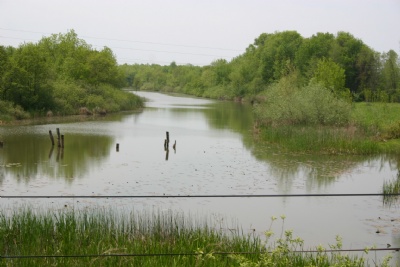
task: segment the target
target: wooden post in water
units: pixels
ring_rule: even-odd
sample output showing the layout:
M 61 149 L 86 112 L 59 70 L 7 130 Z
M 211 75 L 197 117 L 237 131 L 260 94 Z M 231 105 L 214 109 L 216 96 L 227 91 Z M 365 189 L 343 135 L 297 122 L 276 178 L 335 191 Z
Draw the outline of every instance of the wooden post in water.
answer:
M 53 131 L 49 130 L 49 134 L 52 145 L 54 148 L 54 138 L 52 134 L 52 132 Z
M 169 147 L 169 133 L 167 130 L 166 135 L 166 140 L 167 150 Z
M 64 135 L 61 135 L 61 148 L 64 148 Z
M 116 146 L 116 151 L 119 152 L 119 143 L 117 143 Z
M 58 143 L 58 147 L 62 147 L 61 146 L 60 140 L 61 142 L 60 137 L 60 132 L 59 128 L 56 128 L 57 134 Z

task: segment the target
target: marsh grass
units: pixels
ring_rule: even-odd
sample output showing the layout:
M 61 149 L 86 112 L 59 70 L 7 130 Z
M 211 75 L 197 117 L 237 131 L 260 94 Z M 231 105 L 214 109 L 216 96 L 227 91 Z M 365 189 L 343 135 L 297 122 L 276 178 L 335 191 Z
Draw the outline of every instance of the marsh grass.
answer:
M 383 201 L 384 205 L 390 206 L 398 202 L 399 198 L 399 196 L 395 194 L 400 194 L 400 170 L 397 175 L 397 178 L 391 181 L 385 181 L 382 188 L 383 194 Z
M 292 152 L 299 152 L 329 154 L 374 154 L 381 153 L 400 154 L 400 104 L 394 103 L 357 103 L 353 105 L 350 123 L 343 125 L 302 125 L 286 123 L 259 123 L 260 127 L 255 129 L 261 133 L 261 140 L 276 144 L 285 149 Z
M 375 141 L 360 137 L 364 134 L 359 132 L 357 128 L 353 126 L 342 127 L 322 126 L 310 126 L 288 125 L 279 126 L 263 127 L 261 131 L 261 136 L 262 140 L 280 145 L 287 150 L 291 152 L 300 152 L 326 154 L 371 154 L 376 153 L 382 150 L 380 146 Z
M 252 234 L 245 234 L 239 230 L 226 232 L 210 227 L 210 222 L 188 218 L 180 214 L 172 214 L 172 212 L 134 213 L 127 215 L 122 215 L 112 211 L 103 210 L 77 211 L 56 211 L 44 213 L 35 213 L 27 209 L 8 215 L 3 212 L 0 218 L 0 235 L 2 239 L 0 246 L 1 253 L 0 266 L 331 266 L 335 264 L 339 266 L 363 266 L 364 259 L 356 256 L 352 257 L 338 253 L 326 253 L 321 246 L 318 253 L 298 253 L 293 251 L 304 249 L 303 242 L 300 238 L 293 238 L 292 231 L 285 231 L 282 223 L 282 233 L 276 241 L 268 242 L 272 235 L 271 231 L 266 231 L 267 243 L 262 242 L 261 239 Z M 39 255 L 103 255 L 88 257 L 54 257 L 32 258 L 14 258 L 3 256 L 18 256 Z M 172 253 L 179 254 L 192 253 L 192 255 L 156 256 L 115 256 L 115 254 L 164 254 Z M 217 252 L 246 252 L 255 254 L 221 254 Z M 340 249 L 339 244 L 332 247 Z
M 253 236 L 236 233 L 226 233 L 212 229 L 206 221 L 193 220 L 182 215 L 169 213 L 131 213 L 127 215 L 119 215 L 111 211 L 86 211 L 48 212 L 44 214 L 36 214 L 29 210 L 24 210 L 8 216 L 3 215 L 0 219 L 1 255 L 93 255 L 126 254 L 193 253 L 201 250 L 202 254 L 195 256 L 186 255 L 178 256 L 107 257 L 51 258 L 2 259 L 1 266 L 50 266 L 54 265 L 71 266 L 226 266 L 232 265 L 232 259 L 225 256 L 219 256 L 211 257 L 211 253 L 217 251 L 229 252 L 234 251 L 244 251 L 255 252 L 260 249 L 259 239 Z

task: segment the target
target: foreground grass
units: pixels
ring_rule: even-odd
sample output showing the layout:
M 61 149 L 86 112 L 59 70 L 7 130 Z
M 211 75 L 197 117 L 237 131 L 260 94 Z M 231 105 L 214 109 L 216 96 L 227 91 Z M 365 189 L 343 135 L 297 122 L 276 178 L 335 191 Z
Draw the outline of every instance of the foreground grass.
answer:
M 303 152 L 327 154 L 372 154 L 381 153 L 400 154 L 400 104 L 396 103 L 356 103 L 353 107 L 351 117 L 351 122 L 347 125 L 343 126 L 299 125 L 263 125 L 259 128 L 261 140 L 274 143 L 293 152 Z
M 352 257 L 338 253 L 326 253 L 322 247 L 318 248 L 318 253 L 297 253 L 293 250 L 303 250 L 303 241 L 298 238 L 292 238 L 292 231 L 285 231 L 277 241 L 266 245 L 257 237 L 234 231 L 227 233 L 210 228 L 206 222 L 203 223 L 170 213 L 137 214 L 132 213 L 125 216 L 118 216 L 112 211 L 67 211 L 49 212 L 45 214 L 35 214 L 27 209 L 8 216 L 3 214 L 0 219 L 0 235 L 2 239 L 0 246 L 1 255 L 0 266 L 156 266 L 366 266 L 365 259 L 358 257 Z M 9 256 L 28 256 L 53 255 L 58 257 L 35 257 L 17 258 Z M 141 256 L 115 256 L 119 254 L 145 254 Z M 64 255 L 68 256 L 77 255 L 93 255 L 89 257 L 60 257 Z M 268 230 L 265 235 L 268 239 L 274 234 Z M 340 239 L 337 244 L 329 247 L 340 249 Z M 245 252 L 251 254 L 232 254 L 228 252 Z M 173 255 L 155 255 L 153 254 L 175 254 Z

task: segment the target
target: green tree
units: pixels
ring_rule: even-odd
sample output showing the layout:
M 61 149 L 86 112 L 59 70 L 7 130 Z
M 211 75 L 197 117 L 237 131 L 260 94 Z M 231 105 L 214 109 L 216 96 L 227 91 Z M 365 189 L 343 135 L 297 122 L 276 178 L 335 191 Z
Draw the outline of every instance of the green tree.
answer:
M 296 53 L 295 62 L 297 68 L 303 76 L 308 78 L 312 77 L 316 67 L 319 60 L 323 58 L 329 58 L 333 46 L 335 41 L 335 36 L 330 33 L 320 33 L 320 32 L 308 38 L 304 39 L 304 40 Z
M 324 87 L 328 89 L 337 96 L 349 95 L 345 87 L 345 70 L 336 63 L 329 59 L 324 59 L 318 60 L 317 65 L 313 79 L 315 81 L 322 84 Z
M 11 101 L 27 110 L 41 110 L 45 111 L 52 108 L 53 104 L 51 100 L 52 98 L 52 88 L 49 82 L 49 66 L 46 58 L 38 45 L 27 43 L 28 44 L 21 45 L 13 54 L 10 59 L 10 64 L 8 70 L 3 75 L 3 95 L 5 99 Z
M 88 75 L 87 79 L 88 83 L 97 86 L 103 83 L 107 83 L 119 87 L 123 86 L 124 83 L 122 74 L 119 70 L 117 66 L 117 62 L 110 48 L 105 47 L 104 49 L 99 52 L 97 51 L 91 51 L 87 59 L 87 63 Z
M 340 65 L 345 71 L 346 79 L 345 86 L 350 89 L 352 93 L 357 93 L 359 89 L 360 82 L 359 77 L 359 72 L 357 68 L 357 61 L 359 57 L 359 54 L 364 44 L 363 44 L 361 40 L 357 39 L 349 33 L 345 32 L 338 32 L 336 39 L 331 51 L 331 56 L 332 60 Z
M 390 95 L 395 95 L 400 89 L 400 66 L 399 57 L 398 55 L 395 51 L 391 50 L 388 52 L 383 54 L 382 57 L 383 64 L 382 73 L 382 80 L 381 85 L 382 83 L 382 89 L 388 93 Z

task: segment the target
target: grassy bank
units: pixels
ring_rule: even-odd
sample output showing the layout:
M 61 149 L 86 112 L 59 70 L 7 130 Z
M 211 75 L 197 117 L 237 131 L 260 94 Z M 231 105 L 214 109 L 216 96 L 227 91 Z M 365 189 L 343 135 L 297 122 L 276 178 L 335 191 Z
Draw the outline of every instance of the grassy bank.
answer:
M 318 248 L 319 253 L 294 253 L 293 250 L 303 250 L 303 241 L 299 238 L 293 238 L 291 231 L 285 231 L 278 240 L 266 245 L 257 237 L 232 230 L 227 232 L 211 228 L 208 222 L 188 218 L 178 214 L 166 213 L 139 214 L 133 213 L 121 217 L 110 211 L 61 211 L 36 214 L 26 209 L 8 216 L 3 213 L 0 219 L 0 235 L 3 239 L 0 243 L 0 252 L 3 257 L 0 261 L 0 266 L 160 266 L 334 266 L 366 266 L 363 258 L 352 257 L 338 253 L 326 253 L 322 247 Z M 18 256 L 38 255 L 54 255 L 59 257 L 14 258 L 3 256 Z M 98 255 L 90 257 L 60 257 L 63 255 Z M 145 254 L 150 256 L 118 256 L 114 254 Z M 266 235 L 267 239 L 273 237 L 273 233 L 267 230 Z M 256 254 L 229 254 L 229 252 L 244 252 Z M 340 249 L 340 239 L 337 244 L 329 247 Z M 175 254 L 159 256 L 153 254 Z
M 394 103 L 355 103 L 352 107 L 350 119 L 347 125 L 292 125 L 288 124 L 278 125 L 263 125 L 257 129 L 260 133 L 260 140 L 268 142 L 274 143 L 292 152 L 300 152 L 330 154 L 365 154 L 388 153 L 396 154 L 400 153 L 400 104 Z

